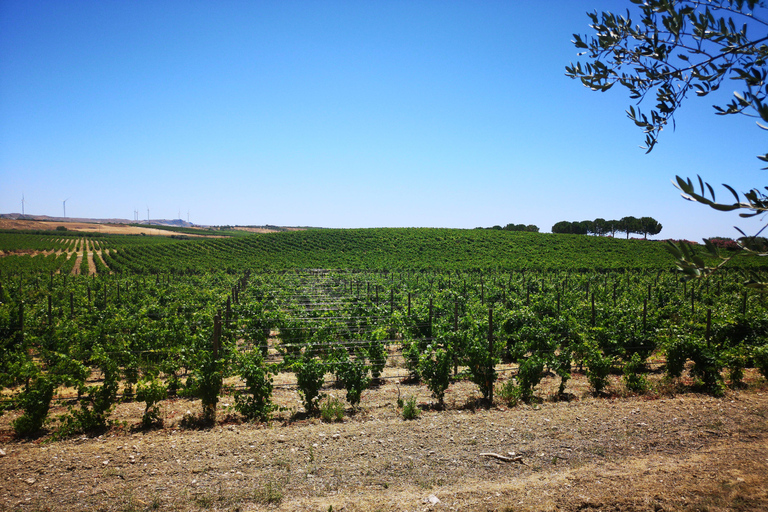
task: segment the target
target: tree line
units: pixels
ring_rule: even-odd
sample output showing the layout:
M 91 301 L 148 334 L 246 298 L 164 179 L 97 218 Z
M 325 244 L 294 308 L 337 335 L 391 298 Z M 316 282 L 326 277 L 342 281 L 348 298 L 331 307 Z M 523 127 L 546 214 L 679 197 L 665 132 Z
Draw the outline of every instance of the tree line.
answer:
M 515 231 L 534 232 L 539 233 L 539 228 L 535 225 L 531 225 L 517 224 L 509 223 L 503 227 L 499 225 L 495 225 L 491 227 L 487 228 L 476 228 L 479 229 L 503 230 L 510 231 Z
M 566 221 L 561 221 L 553 225 L 551 233 L 581 234 L 590 234 L 600 236 L 608 236 L 615 237 L 616 233 L 625 233 L 628 240 L 630 234 L 642 234 L 645 239 L 650 235 L 657 235 L 662 229 L 662 225 L 656 220 L 651 217 L 646 217 L 636 218 L 632 216 L 628 216 L 618 220 L 607 220 L 600 218 L 594 220 L 576 221 L 572 222 Z

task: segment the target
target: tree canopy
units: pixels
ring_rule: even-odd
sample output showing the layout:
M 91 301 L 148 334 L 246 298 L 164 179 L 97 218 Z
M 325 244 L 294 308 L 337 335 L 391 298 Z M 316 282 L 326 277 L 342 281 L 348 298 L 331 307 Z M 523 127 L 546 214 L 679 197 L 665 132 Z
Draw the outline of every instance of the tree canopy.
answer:
M 645 133 L 645 147 L 649 153 L 654 147 L 664 127 L 673 122 L 675 113 L 689 95 L 704 97 L 716 90 L 727 80 L 738 83 L 740 88 L 727 104 L 713 106 L 716 115 L 740 114 L 755 118 L 759 127 L 768 130 L 768 73 L 765 66 L 768 59 L 768 10 L 760 0 L 629 0 L 636 8 L 622 14 L 587 12 L 594 33 L 591 37 L 574 34 L 574 44 L 588 60 L 566 66 L 566 75 L 578 80 L 593 91 L 606 91 L 617 84 L 628 89 L 630 98 L 639 102 L 656 100 L 648 114 L 631 105 L 626 114 Z M 751 217 L 768 211 L 767 187 L 756 187 L 741 195 L 728 185 L 723 185 L 733 197 L 733 202 L 717 202 L 713 187 L 698 177 L 697 183 L 690 179 L 676 176 L 676 184 L 685 199 L 701 203 L 720 211 L 742 210 L 741 217 Z M 715 271 L 685 252 L 686 248 L 671 246 L 670 250 L 678 259 L 678 266 L 691 278 Z M 741 245 L 744 253 L 763 254 L 753 242 L 759 233 L 749 238 L 742 232 Z M 712 255 L 718 254 L 714 245 L 706 244 Z M 768 154 L 757 155 L 764 162 L 768 162 Z
M 617 231 L 625 234 L 628 239 L 630 234 L 642 234 L 646 240 L 648 235 L 656 235 L 661 231 L 662 225 L 656 220 L 650 217 L 642 217 L 638 219 L 629 215 L 619 220 L 607 220 L 599 218 L 592 221 L 588 220 L 571 222 L 567 221 L 561 221 L 555 224 L 551 229 L 552 233 L 581 234 L 590 234 L 599 236 L 610 235 L 614 238 Z

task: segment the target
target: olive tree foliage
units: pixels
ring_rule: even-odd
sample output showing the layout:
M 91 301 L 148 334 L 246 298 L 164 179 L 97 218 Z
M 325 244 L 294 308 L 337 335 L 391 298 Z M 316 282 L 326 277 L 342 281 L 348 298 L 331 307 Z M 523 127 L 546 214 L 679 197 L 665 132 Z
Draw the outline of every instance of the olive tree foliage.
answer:
M 626 114 L 645 133 L 645 147 L 649 153 L 654 148 L 663 129 L 674 120 L 675 113 L 689 95 L 704 97 L 716 90 L 727 80 L 729 85 L 737 82 L 739 90 L 727 104 L 713 106 L 716 115 L 740 114 L 756 118 L 758 127 L 768 130 L 768 72 L 765 67 L 768 57 L 768 10 L 760 0 L 629 0 L 636 8 L 621 14 L 588 12 L 594 36 L 574 35 L 574 44 L 589 61 L 567 65 L 565 74 L 594 91 L 605 91 L 618 84 L 628 89 L 632 100 L 656 102 L 647 113 L 631 105 Z M 755 188 L 741 194 L 724 184 L 733 201 L 719 202 L 712 186 L 698 177 L 697 181 L 676 176 L 675 184 L 685 199 L 703 204 L 719 211 L 741 211 L 741 217 L 751 217 L 768 212 L 768 187 Z M 670 243 L 667 248 L 677 259 L 679 268 L 688 279 L 709 275 L 727 262 L 733 256 L 721 257 L 712 243 L 706 243 L 708 253 L 720 259 L 717 265 L 709 266 L 683 243 L 677 245 Z M 766 249 L 759 242 L 758 233 L 749 237 L 740 229 L 740 254 L 766 254 Z M 768 291 L 768 283 L 751 282 L 750 286 Z M 764 162 L 768 162 L 768 154 L 757 156 Z

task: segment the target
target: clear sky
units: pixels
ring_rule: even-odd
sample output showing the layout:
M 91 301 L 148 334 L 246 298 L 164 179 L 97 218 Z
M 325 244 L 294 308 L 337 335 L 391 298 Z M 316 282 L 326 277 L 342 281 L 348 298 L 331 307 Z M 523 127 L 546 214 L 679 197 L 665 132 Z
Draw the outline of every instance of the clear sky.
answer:
M 763 134 L 748 117 L 715 117 L 711 99 L 690 98 L 677 117 L 676 131 L 669 130 L 651 154 L 642 151 L 643 135 L 624 114 L 631 100 L 618 86 L 607 93 L 592 92 L 564 75 L 565 66 L 578 59 L 572 33 L 589 34 L 587 10 L 626 10 L 628 0 L 500 1 L 194 1 L 0 0 L 0 213 L 20 212 L 23 194 L 26 213 L 61 216 L 65 198 L 67 217 L 132 218 L 137 209 L 141 218 L 188 218 L 194 223 L 336 227 L 483 227 L 513 223 L 534 224 L 548 232 L 556 221 L 652 216 L 665 226 L 659 237 L 698 239 L 707 236 L 737 236 L 734 224 L 751 233 L 762 227 L 761 220 L 744 220 L 684 201 L 670 182 L 676 174 L 734 185 L 739 191 L 763 185 L 765 176 L 755 155 L 765 152 Z

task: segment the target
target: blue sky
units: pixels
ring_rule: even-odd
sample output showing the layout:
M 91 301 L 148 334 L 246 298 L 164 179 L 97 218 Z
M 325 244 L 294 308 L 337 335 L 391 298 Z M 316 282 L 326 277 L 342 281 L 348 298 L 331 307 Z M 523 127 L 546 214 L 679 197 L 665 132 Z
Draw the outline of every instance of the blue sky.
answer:
M 762 133 L 748 117 L 715 117 L 710 106 L 716 98 L 691 99 L 678 114 L 676 131 L 668 130 L 650 155 L 640 148 L 644 136 L 623 113 L 631 103 L 624 89 L 595 94 L 564 75 L 564 66 L 578 59 L 571 34 L 589 32 L 587 11 L 625 9 L 629 2 L 567 0 L 547 2 L 368 1 L 42 1 L 0 0 L 0 213 L 20 212 L 23 193 L 26 213 L 60 216 L 65 198 L 69 217 L 132 219 L 135 209 L 141 218 L 187 218 L 201 224 L 355 227 L 403 226 L 468 228 L 516 223 L 535 224 L 547 232 L 556 221 L 652 216 L 665 226 L 659 237 L 698 239 L 707 236 L 735 236 L 734 224 L 750 232 L 762 228 L 761 219 L 746 221 L 683 201 L 669 181 L 677 174 L 730 184 L 743 191 L 765 183 L 756 155 L 764 152 Z

